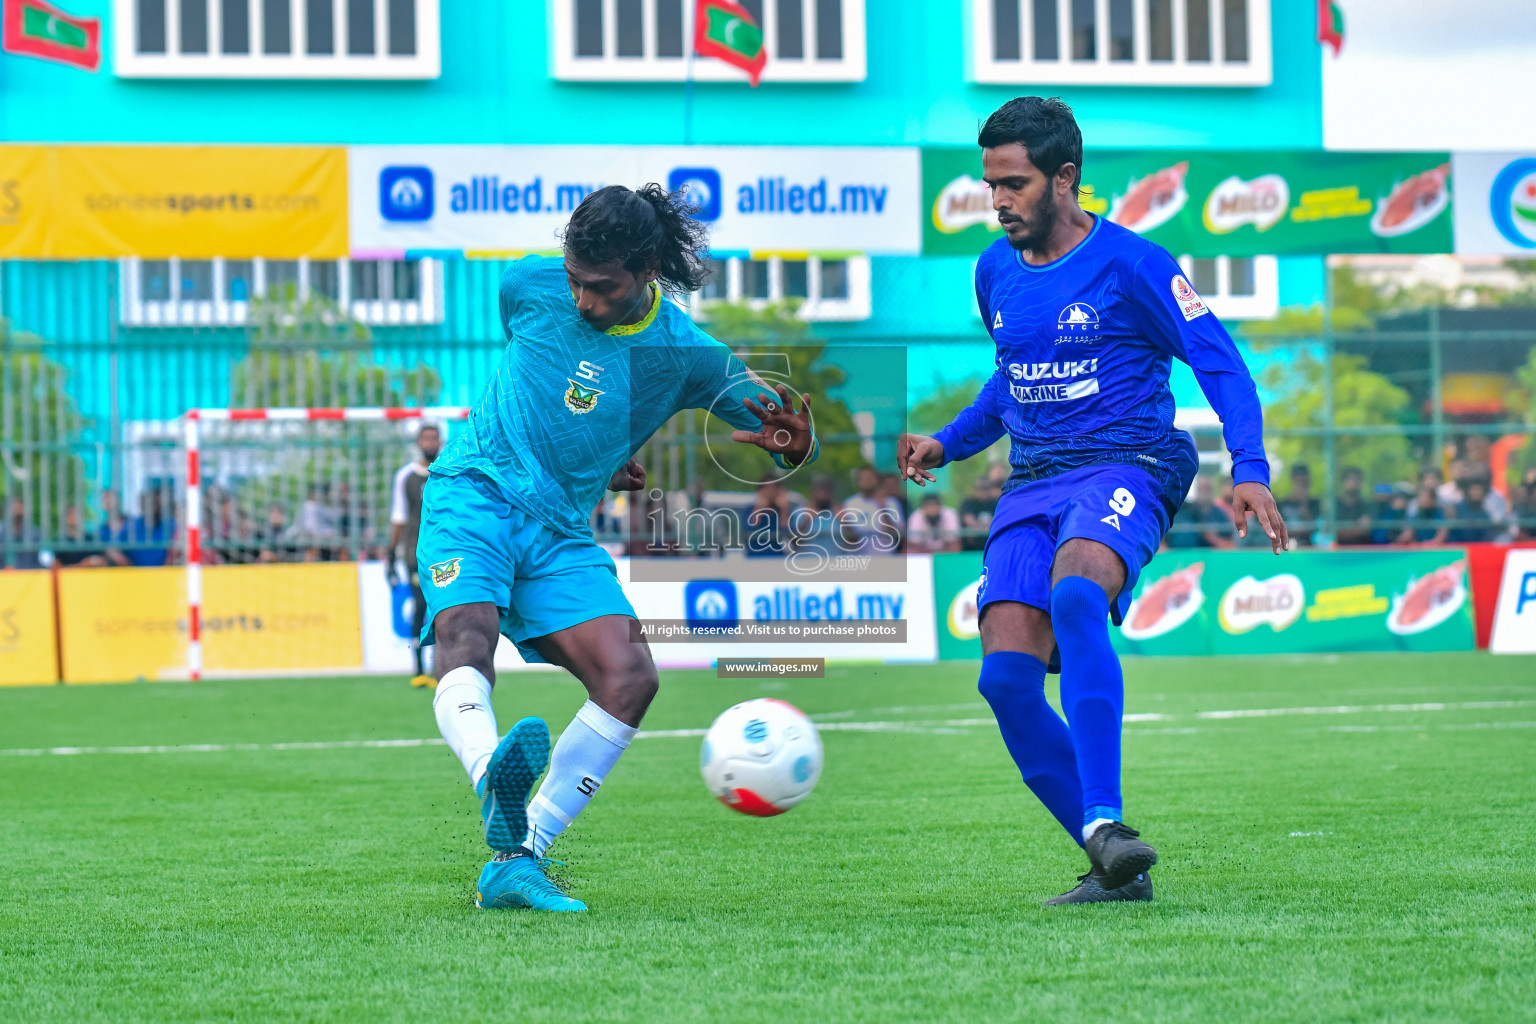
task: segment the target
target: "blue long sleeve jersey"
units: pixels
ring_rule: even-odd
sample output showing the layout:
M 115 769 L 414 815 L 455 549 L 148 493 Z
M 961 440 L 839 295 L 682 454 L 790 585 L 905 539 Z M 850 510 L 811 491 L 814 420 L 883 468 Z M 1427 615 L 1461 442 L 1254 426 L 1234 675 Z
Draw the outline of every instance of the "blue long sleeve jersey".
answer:
M 975 277 L 978 306 L 996 346 L 996 368 L 973 404 L 935 435 L 944 446 L 946 462 L 971 457 L 1008 433 L 1014 481 L 1052 476 L 1087 465 L 1118 462 L 1141 466 L 1171 484 L 1176 478 L 1187 488 L 1198 468 L 1198 457 L 1190 435 L 1173 427 L 1174 403 L 1168 384 L 1171 356 L 1187 362 L 1222 423 L 1236 483 L 1270 481 L 1262 437 L 1262 413 L 1254 383 L 1230 337 L 1165 250 L 1118 225 L 1097 216 L 1085 241 L 1051 264 L 1031 267 L 1002 237 L 979 259 Z
M 500 280 L 500 316 L 509 341 L 495 374 L 471 412 L 468 428 L 458 431 L 431 467 L 432 475 L 482 474 L 496 483 L 507 500 L 562 535 L 591 536 L 589 517 L 613 474 L 675 413 L 685 408 L 703 408 L 738 429 L 759 430 L 762 425 L 740 400 L 774 392 L 725 346 L 699 330 L 681 309 L 654 292 L 651 310 L 639 323 L 598 331 L 583 321 L 573 303 L 561 258 L 529 256 L 512 264 Z M 814 439 L 807 464 L 820 450 Z

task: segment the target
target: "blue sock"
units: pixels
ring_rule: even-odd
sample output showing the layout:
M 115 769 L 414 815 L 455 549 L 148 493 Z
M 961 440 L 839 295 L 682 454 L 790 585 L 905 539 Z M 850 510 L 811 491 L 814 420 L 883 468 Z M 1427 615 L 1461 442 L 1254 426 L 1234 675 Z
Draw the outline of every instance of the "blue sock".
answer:
M 1066 724 L 1046 700 L 1044 692 L 1046 665 L 1030 654 L 1006 651 L 989 654 L 984 657 L 978 688 L 994 712 L 1007 749 L 1021 772 L 1022 779 L 1080 846 L 1083 800 L 1071 734 Z
M 1101 818 L 1122 820 L 1120 780 L 1121 756 L 1121 727 L 1124 699 L 1123 675 L 1119 661 L 1111 646 L 1108 623 L 1108 598 L 1102 587 L 1087 578 L 1072 576 L 1060 580 L 1051 591 L 1051 621 L 1061 656 L 1061 683 L 1062 703 L 1069 725 L 1083 792 L 1083 826 Z

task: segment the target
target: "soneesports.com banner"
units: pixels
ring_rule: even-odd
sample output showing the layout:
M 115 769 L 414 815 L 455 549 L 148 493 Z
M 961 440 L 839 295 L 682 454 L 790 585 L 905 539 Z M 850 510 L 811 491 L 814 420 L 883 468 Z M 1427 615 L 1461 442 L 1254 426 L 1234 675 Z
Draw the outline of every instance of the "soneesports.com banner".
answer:
M 0 256 L 11 258 L 72 259 L 129 256 L 204 259 L 215 256 L 338 259 L 348 253 L 346 149 L 339 147 L 267 146 L 70 146 L 0 145 Z
M 1121 628 L 1110 630 L 1116 649 L 1123 653 L 1158 655 L 1213 655 L 1407 650 L 1412 651 L 1472 650 L 1475 642 L 1465 552 L 1457 547 L 1418 551 L 1402 550 L 1325 552 L 1292 551 L 1278 557 L 1267 551 L 1181 551 L 1160 553 L 1144 570 Z M 981 657 L 976 602 L 981 566 L 980 553 L 934 555 L 935 607 L 938 620 L 938 649 L 941 660 Z
M 1452 251 L 1451 166 L 1449 153 L 1355 153 L 1312 151 L 1088 150 L 1084 156 L 1082 206 L 1158 243 L 1173 254 L 1199 257 L 1339 253 L 1444 253 Z M 923 253 L 975 255 L 1002 235 L 982 176 L 980 149 L 924 149 L 922 159 L 924 216 Z

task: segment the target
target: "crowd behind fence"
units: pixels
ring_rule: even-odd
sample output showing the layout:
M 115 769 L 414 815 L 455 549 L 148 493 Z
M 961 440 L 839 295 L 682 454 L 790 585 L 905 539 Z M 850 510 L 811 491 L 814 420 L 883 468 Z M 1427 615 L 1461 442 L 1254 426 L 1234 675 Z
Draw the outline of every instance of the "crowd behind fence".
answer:
M 8 332 L 0 336 L 0 504 L 0 562 L 7 566 L 175 564 L 182 556 L 183 480 L 179 418 L 189 407 L 472 405 L 502 350 L 501 340 L 431 341 L 418 337 L 327 337 L 298 344 L 264 341 L 228 331 L 165 337 L 138 330 L 109 341 L 56 342 Z M 1266 443 L 1274 468 L 1273 487 L 1297 545 L 1318 547 L 1536 539 L 1536 319 L 1493 330 L 1446 327 L 1428 314 L 1403 329 L 1248 340 L 1266 409 Z M 692 508 L 732 516 L 743 539 L 770 520 L 835 518 L 841 509 L 886 510 L 907 551 L 980 550 L 1009 473 L 1002 444 L 925 492 L 894 476 L 894 434 L 887 431 L 829 438 L 858 448 L 877 463 L 868 470 L 813 468 L 780 485 L 705 487 L 697 472 L 706 446 L 697 416 L 676 417 L 641 452 L 654 494 L 611 494 L 593 513 L 594 533 L 616 552 L 641 553 L 654 534 L 649 523 Z M 234 563 L 387 557 L 389 482 L 412 454 L 410 427 L 337 424 L 329 435 L 227 436 L 224 467 L 205 487 L 206 558 Z M 1230 520 L 1230 479 L 1218 423 L 1189 423 L 1201 451 L 1202 472 L 1166 539 L 1170 547 L 1226 547 L 1267 543 L 1255 528 L 1239 541 Z M 703 555 L 715 549 L 671 527 L 665 546 L 673 553 Z

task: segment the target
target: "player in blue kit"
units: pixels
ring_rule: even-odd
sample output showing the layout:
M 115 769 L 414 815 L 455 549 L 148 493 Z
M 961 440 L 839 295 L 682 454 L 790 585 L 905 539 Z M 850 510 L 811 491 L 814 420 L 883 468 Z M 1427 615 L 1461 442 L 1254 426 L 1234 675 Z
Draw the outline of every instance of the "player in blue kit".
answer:
M 593 192 L 576 208 L 564 234 L 564 258 L 529 257 L 512 264 L 500 282 L 500 316 L 510 344 L 468 422 L 433 463 L 424 494 L 418 562 L 428 613 L 422 642 L 437 645 L 434 711 L 443 736 L 468 773 L 481 802 L 487 842 L 496 853 L 478 878 L 478 906 L 584 911 L 547 876 L 541 863 L 550 844 L 586 806 L 635 734 L 659 682 L 647 644 L 632 631 L 635 613 L 620 587 L 613 561 L 592 539 L 588 517 L 605 490 L 639 490 L 646 475 L 633 456 L 655 430 L 683 408 L 705 408 L 734 426 L 733 440 L 763 447 L 781 467 L 807 464 L 818 454 L 806 399 L 797 412 L 792 394 L 781 384 L 775 393 L 661 293 L 688 294 L 702 285 L 707 245 L 704 226 L 689 217 L 680 196 L 649 184 L 637 191 L 613 185 Z M 498 632 L 515 642 L 525 659 L 564 666 L 584 684 L 590 697 L 551 750 L 546 723 L 525 717 L 500 739 L 490 699 Z M 529 792 L 548 766 L 548 773 L 530 803 Z
M 1187 362 L 1221 421 L 1233 464 L 1233 524 L 1246 537 L 1248 513 L 1254 514 L 1277 555 L 1288 543 L 1286 528 L 1268 487 L 1269 469 L 1262 444 L 1262 416 L 1253 381 L 1229 336 L 1164 249 L 1079 207 L 1083 141 L 1071 110 L 1059 100 L 1022 96 L 997 109 L 980 131 L 984 176 L 1006 236 L 985 250 L 976 267 L 976 299 L 996 348 L 996 369 L 973 404 L 933 437 L 902 435 L 897 452 L 902 476 L 924 486 L 938 466 L 976 454 L 1009 434 L 1011 474 L 991 525 L 978 597 L 984 658 L 978 687 L 993 709 L 1005 742 L 1027 785 L 1088 854 L 1090 869 L 1076 887 L 1046 904 L 1151 899 L 1156 851 L 1122 821 L 1120 746 L 1124 683 L 1106 621 L 1121 622 L 1142 568 L 1155 552 L 1198 472 L 1193 439 L 1173 427 L 1174 403 L 1168 384 L 1171 357 Z M 1059 650 L 1063 722 L 1043 694 L 1047 664 Z

